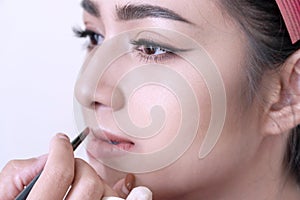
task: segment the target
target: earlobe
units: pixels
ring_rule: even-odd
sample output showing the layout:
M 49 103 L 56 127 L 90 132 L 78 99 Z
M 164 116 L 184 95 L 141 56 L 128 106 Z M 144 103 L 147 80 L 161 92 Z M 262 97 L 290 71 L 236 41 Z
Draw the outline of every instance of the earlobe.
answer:
M 287 59 L 283 66 L 283 70 L 280 71 L 280 89 L 277 100 L 271 104 L 266 122 L 264 125 L 264 134 L 281 134 L 287 132 L 299 124 L 300 124 L 300 49 L 291 56 Z

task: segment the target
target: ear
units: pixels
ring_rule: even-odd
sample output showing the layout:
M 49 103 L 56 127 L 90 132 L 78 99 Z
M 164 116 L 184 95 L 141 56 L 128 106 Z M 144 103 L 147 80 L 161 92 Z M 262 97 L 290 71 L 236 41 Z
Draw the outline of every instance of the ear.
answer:
M 298 50 L 286 60 L 281 69 L 278 77 L 279 81 L 274 82 L 278 85 L 273 88 L 277 88 L 275 92 L 273 91 L 273 97 L 268 99 L 271 101 L 268 107 L 265 123 L 263 124 L 264 130 L 263 129 L 264 134 L 272 135 L 277 134 L 282 134 L 287 132 L 299 124 L 300 124 L 300 50 Z M 269 84 L 275 84 L 274 83 Z

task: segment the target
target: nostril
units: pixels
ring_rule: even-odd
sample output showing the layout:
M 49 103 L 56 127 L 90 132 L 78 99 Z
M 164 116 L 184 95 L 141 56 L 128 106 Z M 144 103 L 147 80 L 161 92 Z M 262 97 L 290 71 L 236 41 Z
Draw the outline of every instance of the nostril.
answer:
M 91 105 L 91 108 L 96 110 L 98 108 L 102 106 L 105 106 L 101 103 L 97 102 L 93 102 Z

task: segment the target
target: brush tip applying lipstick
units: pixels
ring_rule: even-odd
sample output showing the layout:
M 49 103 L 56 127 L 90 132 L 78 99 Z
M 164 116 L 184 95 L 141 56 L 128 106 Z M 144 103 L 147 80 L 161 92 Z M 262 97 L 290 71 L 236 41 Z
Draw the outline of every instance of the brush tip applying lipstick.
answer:
M 73 150 L 75 150 L 82 142 L 87 136 L 91 131 L 91 129 L 87 127 L 88 128 L 86 128 L 73 140 L 71 144 L 72 144 Z

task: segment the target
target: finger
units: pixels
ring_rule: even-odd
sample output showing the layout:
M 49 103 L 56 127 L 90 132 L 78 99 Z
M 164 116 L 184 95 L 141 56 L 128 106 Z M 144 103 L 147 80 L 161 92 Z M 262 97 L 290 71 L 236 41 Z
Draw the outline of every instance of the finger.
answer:
M 65 195 L 67 191 L 73 180 L 74 174 L 74 158 L 73 149 L 70 142 L 68 137 L 63 134 L 57 134 L 52 140 L 50 145 L 50 149 L 47 162 L 43 171 L 40 177 L 34 186 L 27 199 L 41 199 L 45 200 L 62 199 Z
M 106 184 L 104 184 L 104 192 L 103 196 L 105 197 L 114 196 L 114 197 L 118 197 L 118 193 L 111 188 L 111 187 Z
M 14 160 L 9 162 L 2 170 L 0 174 L 0 199 L 3 200 L 10 199 L 14 199 L 24 188 L 24 186 L 28 185 L 33 178 L 40 172 L 41 172 L 43 167 L 45 164 L 48 155 L 44 155 L 37 158 L 34 158 L 26 160 Z
M 91 200 L 95 199 L 100 200 L 103 195 L 105 190 L 104 185 L 102 181 L 93 168 L 83 160 L 79 159 L 75 159 L 75 176 L 73 181 L 72 186 L 66 198 L 67 200 L 72 199 L 86 199 Z
M 123 179 L 122 179 L 115 184 L 113 188 L 118 194 L 120 197 L 125 198 L 127 197 L 129 193 L 135 186 L 135 176 L 132 174 L 127 174 L 127 176 Z
M 75 162 L 75 174 L 74 181 L 73 181 L 71 189 L 68 194 L 66 198 L 67 199 L 95 199 L 99 200 L 101 197 L 106 196 L 117 196 L 118 194 L 111 188 L 106 184 L 103 181 L 92 167 L 82 159 L 76 159 Z

